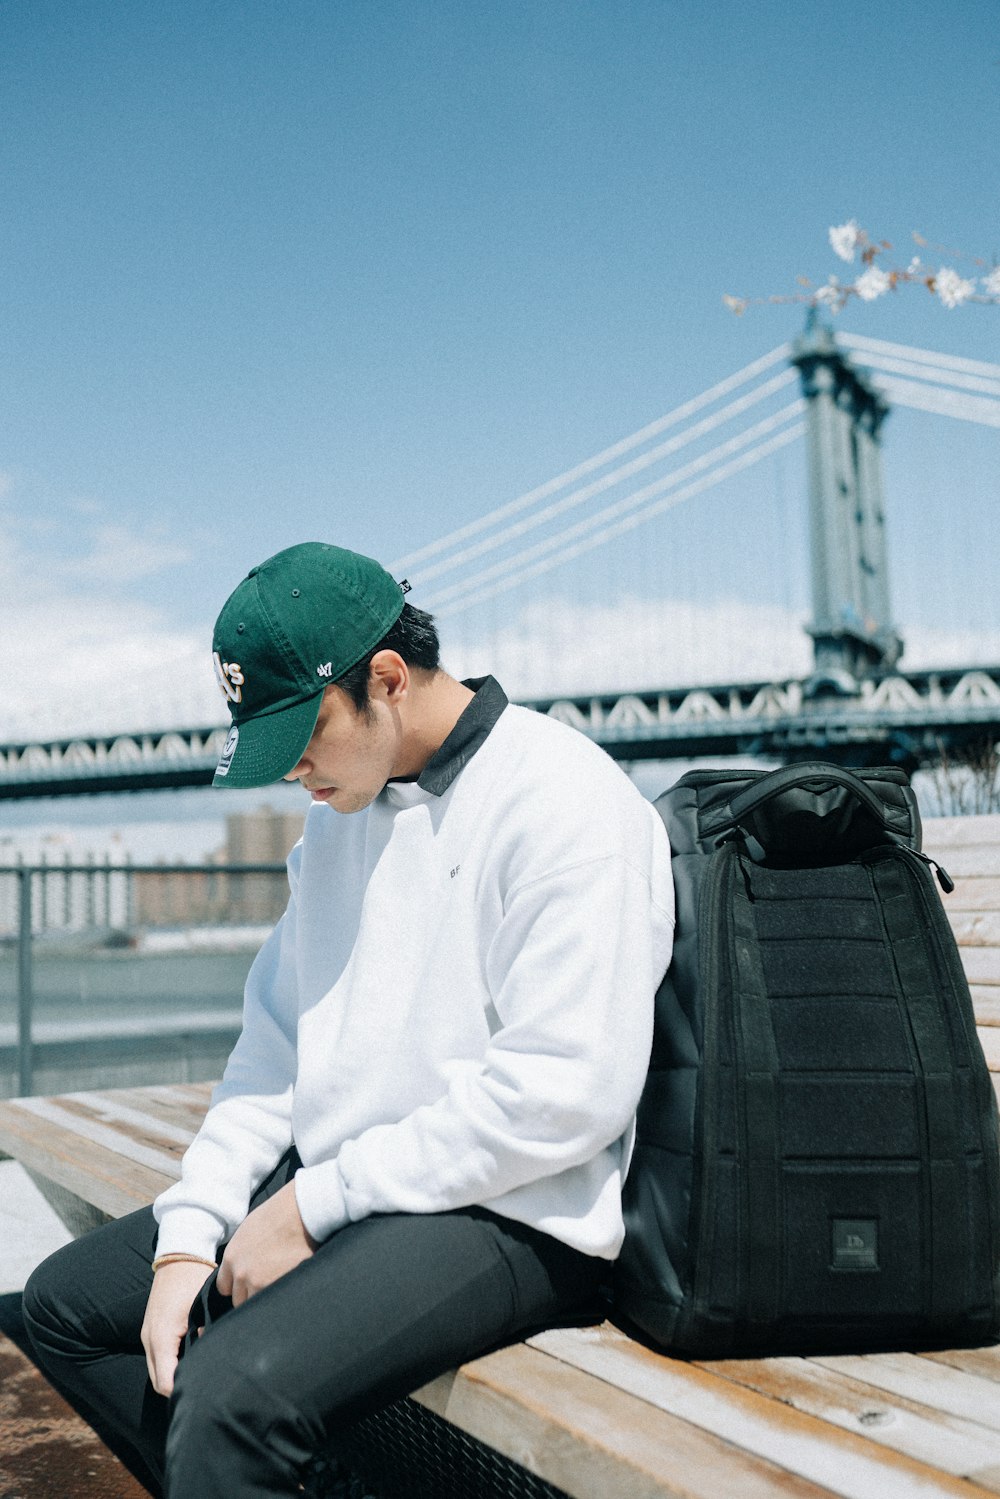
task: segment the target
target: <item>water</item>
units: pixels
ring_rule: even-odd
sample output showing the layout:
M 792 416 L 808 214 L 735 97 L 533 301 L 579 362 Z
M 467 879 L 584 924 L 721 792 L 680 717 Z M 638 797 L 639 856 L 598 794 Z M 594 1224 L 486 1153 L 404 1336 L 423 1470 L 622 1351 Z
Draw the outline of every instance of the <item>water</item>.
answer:
M 36 942 L 33 972 L 34 1093 L 47 1093 L 158 1082 L 203 1081 L 219 1076 L 238 1032 L 243 988 L 254 950 L 160 953 L 97 949 Z M 17 999 L 17 951 L 12 945 L 0 949 L 0 1098 L 18 1093 L 16 1037 Z

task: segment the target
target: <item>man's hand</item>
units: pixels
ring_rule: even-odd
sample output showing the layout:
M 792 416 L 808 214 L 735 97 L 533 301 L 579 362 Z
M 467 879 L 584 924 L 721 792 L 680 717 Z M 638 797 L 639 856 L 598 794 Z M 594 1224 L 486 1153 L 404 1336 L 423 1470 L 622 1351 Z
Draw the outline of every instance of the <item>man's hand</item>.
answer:
M 189 1312 L 200 1290 L 212 1272 L 206 1264 L 189 1261 L 176 1261 L 164 1265 L 155 1273 L 141 1332 L 141 1341 L 145 1350 L 150 1380 L 155 1390 L 164 1397 L 172 1393 L 181 1342 L 187 1331 Z
M 235 1232 L 224 1253 L 217 1281 L 220 1294 L 231 1297 L 235 1307 L 310 1257 L 318 1246 L 304 1228 L 298 1209 L 292 1181 L 252 1211 Z

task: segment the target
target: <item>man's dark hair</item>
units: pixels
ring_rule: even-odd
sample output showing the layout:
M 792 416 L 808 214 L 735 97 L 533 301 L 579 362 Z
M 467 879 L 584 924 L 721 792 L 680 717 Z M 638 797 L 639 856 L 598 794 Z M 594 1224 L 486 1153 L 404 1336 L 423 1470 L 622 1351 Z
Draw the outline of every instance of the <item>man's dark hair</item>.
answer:
M 431 615 L 405 602 L 401 615 L 382 639 L 363 658 L 337 679 L 335 684 L 347 693 L 358 712 L 367 714 L 369 710 L 369 677 L 371 661 L 380 650 L 389 649 L 396 651 L 409 666 L 426 671 L 436 671 L 440 667 L 438 634 Z

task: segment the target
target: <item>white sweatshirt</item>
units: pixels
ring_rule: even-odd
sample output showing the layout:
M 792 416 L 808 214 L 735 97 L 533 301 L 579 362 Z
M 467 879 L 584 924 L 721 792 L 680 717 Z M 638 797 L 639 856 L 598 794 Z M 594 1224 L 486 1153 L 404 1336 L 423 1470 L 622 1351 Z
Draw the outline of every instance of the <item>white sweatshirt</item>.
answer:
M 576 731 L 524 708 L 509 705 L 441 796 L 413 784 L 390 783 L 366 811 L 346 816 L 316 803 L 288 863 L 291 896 L 287 910 L 256 958 L 247 981 L 243 1029 L 201 1129 L 184 1158 L 181 1180 L 157 1198 L 158 1254 L 181 1250 L 210 1257 L 245 1217 L 252 1192 L 294 1140 L 303 1164 L 294 1178 L 297 1202 L 306 1229 L 318 1240 L 371 1213 L 444 1211 L 475 1203 L 536 1227 L 591 1255 L 613 1259 L 624 1238 L 620 1194 L 651 1045 L 653 994 L 672 952 L 673 892 L 667 836 L 657 814 L 607 755 Z

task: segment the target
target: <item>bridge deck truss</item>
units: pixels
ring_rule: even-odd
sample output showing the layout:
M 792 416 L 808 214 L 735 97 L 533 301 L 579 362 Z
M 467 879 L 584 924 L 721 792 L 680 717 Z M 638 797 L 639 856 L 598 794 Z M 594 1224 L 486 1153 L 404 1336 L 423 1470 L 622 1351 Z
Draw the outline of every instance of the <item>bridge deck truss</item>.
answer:
M 1000 667 L 885 674 L 862 682 L 849 692 L 829 681 L 791 680 L 532 700 L 527 705 L 586 733 L 618 760 L 753 756 L 778 759 L 821 758 L 848 764 L 897 763 L 911 770 L 974 742 L 1000 742 Z M 118 792 L 208 785 L 227 735 L 223 726 L 156 733 L 81 738 L 0 746 L 0 799 Z

